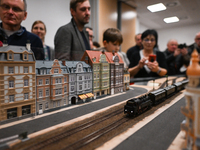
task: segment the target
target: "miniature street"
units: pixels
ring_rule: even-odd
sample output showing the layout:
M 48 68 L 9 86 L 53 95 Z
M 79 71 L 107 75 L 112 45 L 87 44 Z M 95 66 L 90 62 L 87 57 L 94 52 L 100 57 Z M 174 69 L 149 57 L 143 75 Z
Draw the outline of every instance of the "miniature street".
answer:
M 28 134 L 30 134 L 59 124 L 81 116 L 101 109 L 118 103 L 124 101 L 124 102 L 128 99 L 142 94 L 147 92 L 147 90 L 143 88 L 139 88 L 135 87 L 129 90 L 129 91 L 122 93 L 117 94 L 113 96 L 108 96 L 103 98 L 100 101 L 97 99 L 91 102 L 85 103 L 86 104 L 74 105 L 77 107 L 73 108 L 73 106 L 68 107 L 69 109 L 65 111 L 61 111 L 59 112 L 55 111 L 53 114 L 49 115 L 45 114 L 37 116 L 29 121 L 14 125 L 11 124 L 15 123 L 10 123 L 5 125 L 1 125 L 0 128 L 0 139 L 9 137 L 15 135 L 20 134 L 24 132 L 28 132 Z M 10 127 L 9 124 L 10 124 L 12 125 Z

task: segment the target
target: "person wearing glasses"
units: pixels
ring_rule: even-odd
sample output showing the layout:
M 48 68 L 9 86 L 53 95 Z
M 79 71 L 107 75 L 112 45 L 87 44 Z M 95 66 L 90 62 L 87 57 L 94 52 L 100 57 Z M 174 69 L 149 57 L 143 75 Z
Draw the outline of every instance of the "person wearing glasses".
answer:
M 89 0 L 71 0 L 70 3 L 70 10 L 72 18 L 70 23 L 59 28 L 54 38 L 55 52 L 55 58 L 61 60 L 75 60 L 80 61 L 85 51 L 86 50 L 90 50 L 89 37 L 84 26 L 85 24 L 89 23 L 90 15 L 90 4 Z
M 47 32 L 46 26 L 43 21 L 39 20 L 36 20 L 32 25 L 31 32 L 39 36 L 40 39 L 42 40 L 44 49 L 45 60 L 54 60 L 54 52 L 53 48 L 52 48 L 49 46 L 45 44 L 45 40 L 46 30 Z
M 135 78 L 144 77 L 157 77 L 166 75 L 167 71 L 167 66 L 165 56 L 162 52 L 158 51 L 154 51 L 154 48 L 157 47 L 158 35 L 156 31 L 154 30 L 149 29 L 143 32 L 141 37 L 142 41 L 143 49 L 139 51 L 134 52 L 131 56 L 131 59 L 129 67 L 130 76 Z
M 0 17 L 2 21 L 0 24 L 0 41 L 9 45 L 23 46 L 27 46 L 25 45 L 30 42 L 31 44 L 31 48 L 34 53 L 36 59 L 38 60 L 42 60 L 44 59 L 43 46 L 42 42 L 38 36 L 27 31 L 25 27 L 21 26 L 21 22 L 27 18 L 27 4 L 25 0 L 0 0 Z

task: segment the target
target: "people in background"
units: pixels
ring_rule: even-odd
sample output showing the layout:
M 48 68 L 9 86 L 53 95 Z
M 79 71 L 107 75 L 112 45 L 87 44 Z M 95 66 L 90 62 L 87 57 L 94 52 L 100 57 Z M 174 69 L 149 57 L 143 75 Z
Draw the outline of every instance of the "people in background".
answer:
M 0 41 L 9 45 L 24 46 L 26 46 L 27 43 L 31 43 L 31 48 L 34 53 L 36 59 L 38 60 L 42 60 L 44 59 L 43 46 L 41 39 L 38 36 L 27 31 L 26 31 L 25 27 L 21 26 L 21 22 L 27 18 L 27 4 L 25 0 L 0 0 L 0 17 L 2 21 L 0 24 Z
M 54 50 L 49 46 L 45 44 L 45 38 L 47 30 L 46 29 L 46 25 L 40 20 L 35 21 L 32 25 L 31 32 L 39 36 L 42 41 L 44 49 L 45 60 L 53 60 L 54 58 Z
M 97 41 L 93 41 L 93 49 L 96 49 L 102 47 L 100 45 Z
M 141 35 L 143 34 L 140 33 L 136 35 L 135 34 L 135 39 L 136 45 L 128 49 L 126 54 L 128 59 L 130 60 L 128 61 L 131 61 L 131 57 L 134 52 L 136 51 L 140 51 L 142 48 L 142 44 Z
M 185 74 L 186 76 L 186 72 L 188 65 L 189 67 L 190 62 L 190 58 L 191 58 L 188 52 L 188 48 L 186 44 L 185 43 L 183 44 L 179 44 L 178 47 L 180 50 L 180 54 L 181 56 L 179 60 L 180 65 L 180 69 L 179 69 L 177 74 Z
M 90 48 L 93 49 L 93 37 L 94 39 L 93 33 L 93 29 L 90 27 L 86 27 L 86 31 L 88 32 L 89 36 L 89 38 Z
M 55 50 L 55 58 L 59 59 L 60 60 L 81 60 L 82 57 L 85 51 L 86 50 L 90 50 L 89 37 L 84 26 L 85 24 L 89 23 L 90 15 L 90 4 L 89 0 L 71 0 L 70 3 L 70 10 L 72 18 L 70 23 L 59 28 L 54 38 Z
M 127 58 L 125 53 L 123 52 L 119 52 L 120 48 L 121 43 L 122 45 L 123 39 L 122 35 L 119 29 L 113 28 L 108 28 L 103 34 L 103 45 L 105 46 L 96 50 L 104 50 L 108 52 L 113 52 L 114 50 L 114 52 L 119 54 L 122 59 L 124 63 L 124 68 L 128 68 L 129 63 L 128 58 Z
M 166 58 L 168 69 L 168 73 L 166 74 L 170 75 L 174 75 L 177 74 L 178 70 L 180 69 L 180 65 L 178 60 L 181 58 L 179 58 L 180 54 L 180 49 L 178 49 L 178 41 L 175 39 L 170 39 L 167 43 L 167 48 L 164 52 Z
M 194 49 L 196 49 L 200 55 L 200 33 L 199 31 L 196 35 L 194 40 L 195 42 L 189 46 L 189 51 L 188 49 L 190 56 Z
M 164 54 L 162 52 L 158 51 L 154 52 L 154 47 L 157 47 L 158 36 L 156 31 L 154 30 L 149 29 L 143 32 L 141 37 L 142 41 L 143 49 L 139 51 L 133 53 L 131 57 L 132 58 L 130 62 L 129 69 L 129 70 L 131 77 L 136 77 L 134 78 L 141 77 L 151 77 L 162 76 L 166 75 L 167 71 L 167 66 Z

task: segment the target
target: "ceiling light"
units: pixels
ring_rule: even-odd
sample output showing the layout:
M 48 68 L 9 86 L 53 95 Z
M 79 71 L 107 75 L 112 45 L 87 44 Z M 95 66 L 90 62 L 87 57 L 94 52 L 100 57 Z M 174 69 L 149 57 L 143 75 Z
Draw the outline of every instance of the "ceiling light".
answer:
M 174 17 L 164 18 L 164 21 L 167 23 L 171 23 L 180 21 L 179 20 L 179 18 L 175 16 Z
M 163 3 L 159 3 L 157 4 L 151 5 L 146 8 L 152 12 L 156 12 L 164 10 L 166 10 L 166 8 L 164 4 Z

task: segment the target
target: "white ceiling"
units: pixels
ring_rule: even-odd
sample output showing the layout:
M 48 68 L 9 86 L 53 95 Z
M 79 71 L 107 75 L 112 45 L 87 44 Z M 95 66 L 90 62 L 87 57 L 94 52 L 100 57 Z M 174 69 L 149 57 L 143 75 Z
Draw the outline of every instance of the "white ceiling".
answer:
M 186 25 L 200 24 L 200 0 L 121 0 L 123 1 L 129 5 L 136 8 L 138 18 L 139 18 L 140 23 L 150 28 L 157 29 L 169 28 L 176 27 L 180 27 Z M 159 3 L 163 3 L 167 8 L 166 10 L 158 12 L 151 13 L 147 8 L 148 5 L 156 4 Z M 179 22 L 167 24 L 162 20 L 167 17 L 171 17 L 173 16 L 177 16 L 180 20 Z

